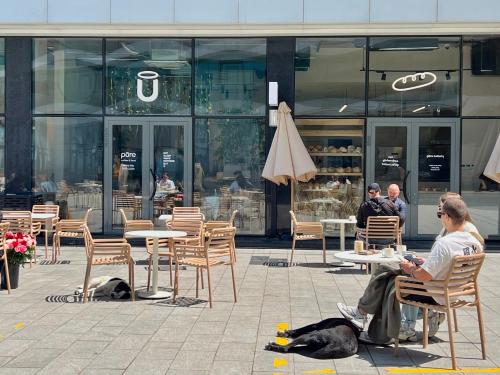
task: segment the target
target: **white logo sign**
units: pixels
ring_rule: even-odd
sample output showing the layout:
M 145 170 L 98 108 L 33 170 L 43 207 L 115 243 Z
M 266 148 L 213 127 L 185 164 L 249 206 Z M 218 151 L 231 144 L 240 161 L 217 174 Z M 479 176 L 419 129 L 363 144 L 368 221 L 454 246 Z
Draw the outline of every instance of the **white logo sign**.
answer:
M 158 80 L 159 74 L 153 71 L 142 71 L 137 74 L 138 78 L 137 79 L 137 96 L 141 101 L 146 102 L 152 102 L 156 100 L 158 96 Z M 145 96 L 143 92 L 143 80 L 152 80 L 153 88 L 153 93 L 149 96 Z
M 411 75 L 409 75 L 396 79 L 392 84 L 393 90 L 398 91 L 408 91 L 413 90 L 431 85 L 435 83 L 437 79 L 436 74 L 429 72 L 422 72 Z M 404 87 L 408 81 L 415 82 L 419 79 L 420 80 L 424 80 L 428 74 L 431 78 L 431 80 L 427 82 L 413 86 Z

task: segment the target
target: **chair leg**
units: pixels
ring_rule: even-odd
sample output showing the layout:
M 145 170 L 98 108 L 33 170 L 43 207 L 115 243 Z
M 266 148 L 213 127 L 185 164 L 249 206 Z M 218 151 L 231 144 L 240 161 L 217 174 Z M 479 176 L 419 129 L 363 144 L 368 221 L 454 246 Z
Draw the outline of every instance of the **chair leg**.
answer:
M 207 273 L 208 285 L 209 301 L 209 305 L 211 309 L 213 306 L 212 301 L 212 297 L 211 282 L 209 266 L 207 266 Z
M 88 300 L 88 294 L 89 280 L 91 269 L 91 260 L 88 260 L 87 263 L 86 272 L 84 281 L 83 296 L 83 303 L 86 303 Z
M 447 313 L 446 311 L 447 318 L 449 338 L 451 357 L 453 370 L 457 370 L 457 364 L 455 355 L 455 351 L 453 334 L 452 319 L 451 321 L 452 316 L 452 312 L 448 307 Z
M 152 263 L 151 265 L 152 260 L 150 255 L 148 258 L 148 269 L 147 286 L 147 291 L 151 290 L 150 289 L 151 281 L 151 271 Z
M 458 322 L 456 313 L 456 309 L 453 309 L 453 313 L 454 323 L 455 332 L 458 332 Z
M 424 349 L 427 348 L 428 344 L 428 328 L 429 330 L 428 323 L 428 310 L 427 308 L 423 308 L 423 347 Z
M 237 259 L 236 261 L 236 252 L 235 241 L 233 238 L 232 245 L 232 249 L 234 262 L 236 263 Z
M 237 301 L 237 294 L 236 290 L 235 277 L 234 266 L 232 262 L 230 264 L 232 276 L 233 289 L 234 299 L 235 304 Z
M 201 285 L 201 289 L 204 289 L 204 283 L 203 272 L 203 268 L 200 268 L 200 273 Z
M 3 259 L 4 265 L 4 270 L 6 282 L 8 294 L 12 293 L 11 292 L 10 276 L 9 274 L 8 261 L 6 255 Z
M 485 360 L 486 358 L 486 342 L 484 328 L 484 324 L 481 305 L 479 301 L 476 306 L 478 318 L 480 337 L 481 343 L 482 359 Z
M 293 262 L 293 258 L 294 252 L 296 242 L 295 233 L 294 235 L 292 244 L 292 248 L 290 262 L 290 266 Z
M 325 238 L 324 235 L 322 239 L 323 251 L 323 264 L 326 264 L 326 247 Z
M 175 262 L 175 267 L 174 284 L 173 299 L 173 303 L 177 302 L 176 301 L 176 297 L 178 293 L 178 286 L 179 274 L 179 270 L 178 259 L 176 259 Z
M 172 274 L 172 264 L 173 266 L 172 259 L 172 255 L 169 255 L 169 272 L 170 282 L 170 286 L 172 286 L 173 279 Z
M 195 297 L 198 298 L 199 296 L 199 282 L 200 268 L 198 267 L 196 267 L 196 293 Z

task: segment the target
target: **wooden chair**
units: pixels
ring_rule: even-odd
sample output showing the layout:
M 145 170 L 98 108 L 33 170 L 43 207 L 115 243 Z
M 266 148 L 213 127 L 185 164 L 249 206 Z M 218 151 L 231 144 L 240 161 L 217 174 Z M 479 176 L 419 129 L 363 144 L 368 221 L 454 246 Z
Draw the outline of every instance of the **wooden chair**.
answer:
M 204 226 L 205 234 L 205 238 L 208 238 L 214 229 L 231 227 L 235 227 L 234 223 L 235 221 L 236 215 L 238 214 L 238 210 L 234 210 L 231 215 L 229 220 L 227 221 L 207 221 Z M 233 240 L 233 255 L 235 262 L 237 261 L 236 257 L 235 248 L 235 244 Z
M 172 220 L 180 219 L 181 220 L 199 220 L 204 221 L 205 217 L 203 213 L 201 212 L 200 207 L 174 207 L 172 213 Z
M 28 234 L 34 237 L 36 243 L 36 236 L 40 233 L 41 229 L 41 222 L 32 222 L 31 211 L 3 211 L 3 220 L 10 223 L 9 230 L 15 233 L 17 232 L 21 232 L 25 234 Z M 33 255 L 35 264 L 37 259 L 36 250 L 36 245 L 35 246 L 34 254 Z M 32 265 L 32 260 L 30 260 L 30 268 Z
M 59 209 L 60 211 L 59 205 L 32 205 L 32 214 L 48 214 L 55 215 L 51 218 L 45 219 L 40 219 L 32 218 L 32 222 L 39 222 L 44 227 L 40 231 L 45 233 L 45 258 L 49 257 L 48 256 L 48 232 L 54 232 L 55 227 L 59 219 Z
M 141 216 L 140 213 L 141 209 L 140 205 L 140 201 L 137 200 L 133 194 L 117 194 L 113 196 L 114 204 L 114 211 L 118 212 L 120 210 L 124 210 L 131 211 L 133 219 L 137 219 Z
M 0 223 L 0 247 L 2 250 L 2 255 L 0 255 L 0 260 L 3 261 L 3 271 L 5 275 L 6 284 L 8 293 L 9 295 L 11 292 L 10 276 L 9 274 L 8 261 L 6 247 L 6 236 L 5 238 L 6 233 L 9 229 L 9 223 L 7 222 L 2 222 L 4 223 Z
M 423 282 L 410 277 L 400 276 L 396 277 L 396 297 L 401 303 L 423 308 L 423 347 L 426 348 L 428 343 L 428 310 L 431 309 L 436 311 L 445 313 L 448 323 L 448 330 L 452 364 L 452 369 L 457 370 L 453 334 L 453 325 L 458 333 L 458 325 L 456 313 L 456 309 L 464 307 L 476 306 L 481 344 L 482 358 L 486 360 L 486 353 L 484 325 L 477 279 L 486 254 L 482 253 L 480 254 L 465 256 L 456 256 L 453 260 L 447 276 L 445 280 L 428 281 Z M 407 298 L 409 294 L 432 297 L 444 300 L 445 304 L 429 304 L 413 301 Z M 399 342 L 396 340 L 395 350 L 397 351 Z M 452 324 L 452 310 L 454 324 Z M 463 299 L 463 297 L 468 297 L 468 299 Z
M 358 228 L 356 229 L 358 237 L 365 242 L 365 248 L 380 246 L 384 246 L 384 247 L 396 244 L 399 244 L 400 235 L 399 234 L 399 216 L 370 216 L 368 218 L 366 228 Z
M 88 290 L 91 270 L 92 266 L 103 265 L 128 265 L 129 278 L 129 282 L 131 290 L 131 300 L 135 302 L 134 277 L 134 262 L 131 256 L 131 247 L 124 238 L 119 238 L 94 240 L 87 225 L 83 225 L 83 231 L 87 260 L 87 264 L 84 282 L 83 295 L 83 303 L 87 302 L 88 298 Z
M 120 211 L 122 218 L 124 226 L 124 233 L 128 231 L 139 230 L 151 230 L 154 228 L 154 224 L 151 220 L 139 219 L 131 219 L 133 220 L 128 219 L 124 210 L 125 209 L 121 209 L 118 211 Z
M 193 266 L 197 268 L 196 281 L 196 296 L 198 299 L 199 291 L 199 274 L 198 270 L 206 269 L 208 282 L 209 304 L 210 308 L 213 308 L 211 277 L 210 268 L 221 265 L 228 265 L 231 267 L 234 302 L 237 303 L 237 297 L 234 268 L 234 261 L 232 248 L 235 232 L 235 227 L 229 228 L 221 228 L 213 230 L 207 242 L 203 245 L 196 246 L 189 244 L 182 245 L 176 243 L 174 247 L 175 265 L 175 270 L 174 293 L 173 298 L 174 304 L 179 290 L 179 265 Z
M 293 262 L 293 256 L 295 248 L 296 241 L 309 240 L 322 240 L 323 258 L 323 263 L 326 264 L 326 249 L 325 238 L 323 230 L 323 225 L 319 222 L 298 222 L 294 213 L 292 210 L 289 210 L 292 220 L 292 226 L 293 236 L 292 249 L 290 263 L 291 265 Z
M 88 208 L 83 219 L 64 219 L 59 221 L 56 225 L 55 232 L 53 236 L 52 260 L 55 261 L 57 260 L 57 255 L 60 255 L 60 250 L 61 246 L 60 241 L 61 238 L 84 238 L 84 232 L 83 227 L 88 225 L 88 218 L 93 208 Z

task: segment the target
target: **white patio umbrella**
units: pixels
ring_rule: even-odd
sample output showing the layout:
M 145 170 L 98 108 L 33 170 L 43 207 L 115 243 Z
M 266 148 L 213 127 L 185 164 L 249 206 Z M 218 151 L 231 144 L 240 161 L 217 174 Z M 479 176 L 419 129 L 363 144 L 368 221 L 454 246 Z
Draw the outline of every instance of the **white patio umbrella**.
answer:
M 291 115 L 291 111 L 285 102 L 280 102 L 278 109 L 278 125 L 262 174 L 263 177 L 277 184 L 288 184 L 288 180 L 305 182 L 316 176 L 317 170 L 298 132 Z
M 487 177 L 499 183 L 500 183 L 500 133 L 497 140 L 487 164 L 483 173 Z

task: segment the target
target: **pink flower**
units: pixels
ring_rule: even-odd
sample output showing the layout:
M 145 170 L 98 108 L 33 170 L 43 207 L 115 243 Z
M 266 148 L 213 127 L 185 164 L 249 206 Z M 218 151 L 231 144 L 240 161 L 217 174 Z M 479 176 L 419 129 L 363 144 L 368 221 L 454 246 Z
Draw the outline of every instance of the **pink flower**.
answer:
M 21 232 L 17 232 L 15 236 L 17 239 L 22 239 L 24 238 L 24 234 Z
M 23 245 L 18 245 L 15 249 L 16 252 L 23 253 L 23 254 L 26 253 L 27 249 L 27 247 Z
M 14 237 L 14 233 L 12 231 L 8 231 L 7 233 L 6 231 L 6 239 L 13 239 Z

